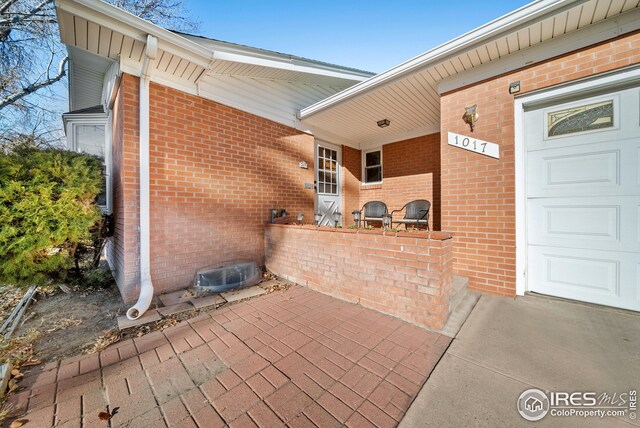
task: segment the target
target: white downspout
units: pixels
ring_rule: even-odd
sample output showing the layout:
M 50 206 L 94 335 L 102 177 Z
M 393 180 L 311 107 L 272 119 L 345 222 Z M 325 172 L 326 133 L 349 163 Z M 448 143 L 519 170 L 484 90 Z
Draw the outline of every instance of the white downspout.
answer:
M 150 257 L 150 191 L 149 130 L 150 126 L 149 111 L 149 77 L 148 72 L 149 66 L 157 57 L 157 38 L 148 34 L 140 79 L 139 118 L 139 138 L 140 160 L 139 168 L 140 182 L 139 228 L 140 232 L 140 293 L 137 303 L 126 312 L 127 319 L 134 320 L 145 314 L 150 305 L 155 291 L 151 280 Z

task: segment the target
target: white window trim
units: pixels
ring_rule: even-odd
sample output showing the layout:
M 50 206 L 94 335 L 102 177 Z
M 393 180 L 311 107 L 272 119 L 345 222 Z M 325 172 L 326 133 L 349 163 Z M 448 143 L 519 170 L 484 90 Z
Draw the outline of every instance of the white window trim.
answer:
M 78 152 L 78 148 L 75 139 L 77 127 L 86 125 L 105 126 L 105 144 L 104 151 L 106 199 L 106 205 L 100 205 L 101 210 L 106 214 L 112 214 L 112 158 L 111 154 L 112 138 L 112 115 L 110 110 L 108 115 L 103 113 L 74 114 L 63 116 L 65 128 L 65 132 L 67 139 L 67 149 L 71 151 Z
M 361 175 L 362 173 L 362 178 L 361 182 L 363 186 L 376 185 L 382 184 L 384 179 L 383 170 L 383 153 L 382 146 L 377 147 L 369 149 L 362 151 L 362 158 L 361 162 L 362 164 L 362 168 Z M 366 182 L 366 154 L 368 153 L 375 152 L 380 151 L 380 159 L 381 177 L 381 181 L 371 182 Z

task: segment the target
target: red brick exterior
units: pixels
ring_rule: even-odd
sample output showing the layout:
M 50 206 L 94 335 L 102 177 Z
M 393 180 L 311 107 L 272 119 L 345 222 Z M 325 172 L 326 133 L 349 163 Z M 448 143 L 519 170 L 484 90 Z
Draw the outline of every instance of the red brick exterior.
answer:
M 198 269 L 236 260 L 256 260 L 261 266 L 264 262 L 263 226 L 270 221 L 270 209 L 274 207 L 284 209 L 291 213 L 303 212 L 306 219 L 313 219 L 314 190 L 304 189 L 304 182 L 313 182 L 314 160 L 314 137 L 288 127 L 205 99 L 152 83 L 150 89 L 151 258 L 152 279 L 157 292 L 165 292 L 186 287 L 192 283 Z M 121 130 L 114 139 L 114 186 L 116 226 L 110 257 L 124 299 L 129 302 L 137 297 L 139 256 L 138 207 L 138 79 L 124 74 L 116 108 L 116 128 Z M 299 161 L 307 161 L 309 169 L 300 169 Z
M 443 233 L 384 233 L 379 230 L 375 231 L 276 225 L 269 225 L 265 230 L 266 266 L 271 272 L 312 289 L 392 315 L 423 326 L 439 329 L 444 326 L 449 315 L 452 289 L 452 242 L 450 235 Z
M 362 162 L 362 153 L 360 150 L 346 146 L 342 146 L 342 172 L 343 182 L 342 186 L 343 194 L 343 202 L 342 209 L 343 215 L 342 219 L 345 226 L 353 223 L 353 219 L 352 212 L 361 208 L 360 201 L 361 170 Z
M 139 162 L 138 143 L 139 135 L 138 106 L 139 88 L 138 81 L 127 75 L 123 75 L 122 83 L 119 88 L 113 110 L 112 145 L 112 169 L 113 213 L 115 220 L 115 234 L 106 245 L 106 252 L 111 268 L 124 300 L 131 301 L 137 297 L 139 288 L 139 260 L 138 205 L 139 197 L 138 166 Z
M 511 296 L 515 295 L 515 175 L 514 152 L 514 96 L 507 93 L 510 82 L 520 81 L 523 93 L 608 71 L 640 62 L 640 34 L 628 35 L 485 81 L 441 96 L 442 220 L 442 228 L 455 233 L 454 266 L 457 273 L 469 277 L 471 287 L 477 290 Z M 500 144 L 500 159 L 489 158 L 447 145 L 447 131 L 470 135 L 469 127 L 461 120 L 465 106 L 477 104 L 479 117 L 473 137 Z
M 159 292 L 189 286 L 197 269 L 237 259 L 264 260 L 263 230 L 272 207 L 283 208 L 291 213 L 304 212 L 306 221 L 313 219 L 314 193 L 303 185 L 314 180 L 313 137 L 283 125 L 210 101 L 152 83 L 151 88 L 151 236 L 152 278 Z M 351 212 L 370 200 L 383 200 L 393 211 L 413 199 L 427 199 L 432 202 L 431 229 L 455 232 L 454 267 L 457 273 L 469 277 L 471 287 L 477 290 L 511 296 L 515 295 L 515 232 L 514 99 L 508 92 L 509 83 L 519 81 L 523 93 L 608 71 L 640 62 L 640 33 L 631 34 L 445 94 L 441 98 L 441 133 L 383 145 L 383 184 L 369 186 L 361 184 L 361 151 L 343 146 L 343 221 L 346 226 L 353 221 Z M 130 301 L 136 299 L 138 278 L 138 79 L 124 74 L 114 108 L 113 145 L 113 185 L 116 234 L 106 250 L 124 299 Z M 469 128 L 460 120 L 465 106 L 477 104 L 480 117 L 473 136 L 500 144 L 500 159 L 488 158 L 447 145 L 447 131 L 469 134 Z M 298 162 L 307 161 L 308 169 L 299 169 Z
M 359 209 L 368 201 L 379 200 L 386 203 L 390 211 L 401 208 L 408 202 L 418 199 L 426 199 L 432 202 L 432 209 L 430 213 L 430 225 L 432 230 L 440 230 L 440 209 L 441 205 L 440 182 L 440 134 L 437 133 L 407 140 L 387 144 L 382 146 L 382 158 L 383 180 L 381 184 L 369 185 L 361 183 L 362 167 L 362 151 L 343 146 L 343 164 L 344 190 L 343 205 L 344 221 L 346 225 L 353 223 L 352 211 Z

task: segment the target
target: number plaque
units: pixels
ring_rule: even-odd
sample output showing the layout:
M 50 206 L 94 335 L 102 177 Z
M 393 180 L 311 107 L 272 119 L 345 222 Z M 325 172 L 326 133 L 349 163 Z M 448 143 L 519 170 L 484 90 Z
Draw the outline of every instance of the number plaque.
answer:
M 448 144 L 460 148 L 495 158 L 499 158 L 499 145 L 470 137 L 450 132 L 448 132 Z

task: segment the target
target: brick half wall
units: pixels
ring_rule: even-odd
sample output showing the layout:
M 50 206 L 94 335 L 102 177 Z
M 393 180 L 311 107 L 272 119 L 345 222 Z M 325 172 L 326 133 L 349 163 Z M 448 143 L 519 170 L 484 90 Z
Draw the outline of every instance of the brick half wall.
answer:
M 424 327 L 440 329 L 445 325 L 449 315 L 452 290 L 452 235 L 441 232 L 385 232 L 378 230 L 339 229 L 309 226 L 268 225 L 265 229 L 265 245 L 266 267 L 273 273 L 296 283 L 338 298 L 389 314 Z

